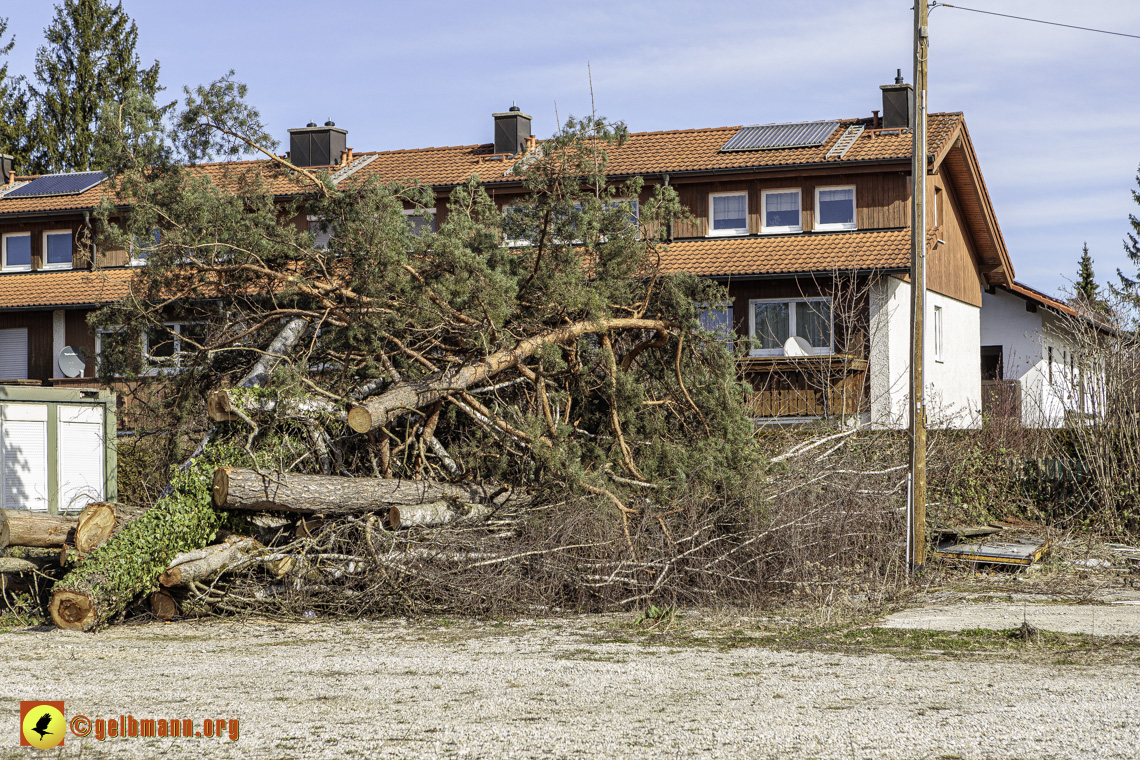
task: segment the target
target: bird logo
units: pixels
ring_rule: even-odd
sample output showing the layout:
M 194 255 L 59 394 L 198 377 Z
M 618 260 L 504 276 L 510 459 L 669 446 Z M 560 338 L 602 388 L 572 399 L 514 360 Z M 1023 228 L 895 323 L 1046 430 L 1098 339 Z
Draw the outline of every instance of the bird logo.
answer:
M 66 724 L 63 712 L 64 702 L 31 702 L 21 701 L 21 745 L 35 747 L 41 749 L 51 749 L 62 745 L 64 740 Z

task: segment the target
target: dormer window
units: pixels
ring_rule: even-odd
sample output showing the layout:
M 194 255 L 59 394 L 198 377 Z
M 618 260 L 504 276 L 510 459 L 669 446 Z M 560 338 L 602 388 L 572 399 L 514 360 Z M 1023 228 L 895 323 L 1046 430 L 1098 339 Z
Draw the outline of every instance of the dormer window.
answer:
M 31 271 L 31 233 L 13 233 L 2 235 L 2 250 L 0 254 L 2 258 L 2 271 Z
M 43 269 L 71 269 L 73 265 L 73 239 L 70 229 L 44 232 L 43 248 L 44 254 Z
M 709 236 L 748 235 L 748 192 L 727 192 L 725 193 L 711 193 L 709 197 Z
M 839 187 L 821 187 L 816 189 L 815 204 L 815 215 L 816 219 L 815 230 L 824 231 L 856 230 L 855 203 L 855 186 L 841 186 Z
M 801 200 L 800 189 L 767 190 L 762 192 L 761 205 L 762 233 L 795 233 L 802 232 Z

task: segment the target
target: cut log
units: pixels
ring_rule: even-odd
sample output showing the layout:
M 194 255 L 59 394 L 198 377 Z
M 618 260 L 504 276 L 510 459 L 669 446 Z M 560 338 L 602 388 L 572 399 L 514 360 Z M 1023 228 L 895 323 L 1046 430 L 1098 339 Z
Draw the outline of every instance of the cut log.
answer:
M 10 540 L 10 528 L 6 513 L 6 511 L 0 509 L 0 551 L 8 547 Z
M 157 577 L 169 567 L 171 559 L 181 552 L 201 547 L 215 537 L 221 517 L 214 509 L 209 497 L 210 479 L 214 468 L 207 455 L 186 469 L 174 474 L 171 493 L 128 524 L 55 584 L 49 609 L 53 622 L 62 628 L 76 630 L 93 630 L 123 610 L 136 599 L 157 589 Z
M 58 548 L 67 543 L 73 543 L 77 519 L 72 517 L 19 510 L 4 510 L 8 531 L 8 545 L 15 546 L 43 548 Z
M 257 397 L 235 393 L 225 389 L 219 389 L 209 393 L 207 397 L 207 414 L 213 420 L 219 422 L 235 421 L 241 417 L 234 410 L 238 410 L 247 415 L 273 415 L 279 417 L 296 417 L 334 419 L 344 422 L 347 417 L 346 412 L 330 401 L 310 396 L 303 396 L 278 400 L 273 398 Z
M 486 505 L 456 503 L 447 499 L 425 504 L 397 506 L 391 508 L 389 512 L 389 522 L 393 530 L 417 526 L 433 526 L 468 520 L 479 520 L 487 517 L 494 512 L 494 508 Z
M 159 576 L 159 582 L 166 587 L 190 584 L 195 581 L 204 580 L 222 572 L 228 567 L 261 547 L 251 538 L 244 538 L 205 548 L 189 560 L 179 562 L 177 556 L 169 568 Z
M 178 616 L 179 612 L 178 604 L 172 595 L 166 591 L 161 589 L 152 593 L 149 599 L 151 612 L 158 619 L 164 621 L 168 621 Z
M 565 343 L 586 335 L 624 329 L 666 331 L 673 325 L 659 320 L 630 318 L 580 322 L 522 340 L 512 348 L 499 351 L 471 364 L 437 373 L 420 380 L 400 382 L 348 411 L 348 425 L 357 432 L 364 433 L 384 426 L 410 409 L 420 409 L 443 399 L 454 392 L 464 390 L 491 378 L 500 372 L 511 368 L 533 355 L 545 345 Z
M 0 557 L 0 573 L 8 574 L 9 573 L 29 573 L 37 570 L 41 567 L 36 563 L 26 559 L 10 557 Z
M 75 532 L 74 545 L 79 554 L 89 554 L 104 544 L 113 536 L 122 530 L 131 522 L 143 514 L 146 509 L 105 502 L 90 503 L 80 514 Z
M 454 484 L 441 482 L 375 478 L 356 478 L 316 475 L 282 474 L 263 475 L 252 469 L 221 467 L 214 472 L 213 499 L 217 507 L 230 510 L 279 511 L 303 514 L 359 514 L 388 510 L 394 506 L 415 505 L 450 499 L 469 504 L 504 503 L 511 494 L 504 489 L 465 483 Z

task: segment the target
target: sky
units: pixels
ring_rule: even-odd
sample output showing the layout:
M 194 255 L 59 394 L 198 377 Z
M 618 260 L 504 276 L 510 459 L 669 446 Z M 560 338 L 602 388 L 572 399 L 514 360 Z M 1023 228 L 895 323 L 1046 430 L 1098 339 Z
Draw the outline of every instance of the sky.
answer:
M 541 138 L 554 132 L 559 119 L 596 112 L 644 131 L 868 116 L 882 105 L 879 85 L 892 82 L 897 68 L 912 82 L 912 12 L 911 0 L 723 0 L 719 3 L 576 0 L 572 3 L 370 2 L 366 0 L 276 0 L 272 3 L 214 0 L 174 3 L 158 0 L 122 0 L 139 29 L 138 51 L 145 65 L 158 59 L 168 97 L 234 70 L 272 133 L 287 144 L 288 128 L 331 119 L 348 131 L 348 144 L 358 151 L 485 143 L 493 139 L 491 114 L 515 103 L 534 117 L 533 132 Z M 1140 214 L 1132 196 L 1140 163 L 1140 39 L 1104 35 L 936 6 L 930 13 L 929 110 L 963 112 L 1018 279 L 1051 294 L 1072 286 L 1082 246 L 1087 241 L 1099 282 L 1114 280 L 1117 267 L 1136 274 L 1122 250 L 1130 213 Z M 1140 35 L 1140 3 L 1124 0 L 966 0 L 966 7 Z M 47 0 L 4 7 L 17 43 L 11 57 L 13 73 L 29 73 L 54 9 Z

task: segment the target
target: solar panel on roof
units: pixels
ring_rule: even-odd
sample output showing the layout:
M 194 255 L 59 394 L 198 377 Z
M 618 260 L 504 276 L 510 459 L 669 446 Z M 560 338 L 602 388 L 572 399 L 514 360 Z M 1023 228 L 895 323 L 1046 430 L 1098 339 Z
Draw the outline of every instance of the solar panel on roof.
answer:
M 742 127 L 722 146 L 721 151 L 725 152 L 812 147 L 822 145 L 839 125 L 839 121 L 814 121 L 805 122 L 759 125 Z
M 106 179 L 106 175 L 102 171 L 44 175 L 7 193 L 4 198 L 55 196 L 73 195 L 81 193 L 97 185 Z

